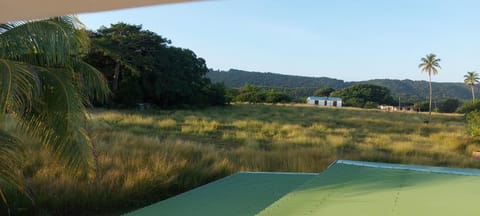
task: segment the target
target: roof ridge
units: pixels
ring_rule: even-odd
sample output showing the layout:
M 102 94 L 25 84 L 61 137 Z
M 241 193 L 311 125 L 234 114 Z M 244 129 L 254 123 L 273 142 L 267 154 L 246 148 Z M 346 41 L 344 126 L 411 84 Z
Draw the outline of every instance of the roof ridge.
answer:
M 357 166 L 376 168 L 392 169 L 401 170 L 407 170 L 411 171 L 426 172 L 442 174 L 460 175 L 471 176 L 480 176 L 480 169 L 458 168 L 441 167 L 433 166 L 417 165 L 397 164 L 393 163 L 371 162 L 358 161 L 348 160 L 337 160 L 328 166 L 327 170 L 331 167 L 336 164 L 341 164 Z

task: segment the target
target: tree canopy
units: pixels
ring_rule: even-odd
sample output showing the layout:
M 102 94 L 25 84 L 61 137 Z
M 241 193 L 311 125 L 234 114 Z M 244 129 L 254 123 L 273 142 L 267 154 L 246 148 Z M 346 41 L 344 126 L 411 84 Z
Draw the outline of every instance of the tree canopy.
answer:
M 470 71 L 466 73 L 468 74 L 466 75 L 464 75 L 464 84 L 469 87 L 471 88 L 472 96 L 472 101 L 476 100 L 475 99 L 475 95 L 474 90 L 475 90 L 475 86 L 479 81 L 480 78 L 479 77 L 478 73 L 477 73 L 474 71 Z
M 208 71 L 205 60 L 196 56 L 194 52 L 188 49 L 171 46 L 169 40 L 147 30 L 143 30 L 142 26 L 119 23 L 106 27 L 102 27 L 96 32 L 91 32 L 93 48 L 85 60 L 100 69 L 108 80 L 113 93 L 112 106 L 132 107 L 139 103 L 150 103 L 162 108 L 189 105 L 217 105 L 227 103 L 220 93 L 226 91 L 221 84 L 212 85 L 206 75 Z
M 331 96 L 338 97 L 342 98 L 343 104 L 346 106 L 361 107 L 365 107 L 367 104 L 370 108 L 374 102 L 376 105 L 383 104 L 393 104 L 393 99 L 388 88 L 381 86 L 374 85 L 370 84 L 357 84 L 351 86 L 344 89 L 338 90 L 331 93 Z

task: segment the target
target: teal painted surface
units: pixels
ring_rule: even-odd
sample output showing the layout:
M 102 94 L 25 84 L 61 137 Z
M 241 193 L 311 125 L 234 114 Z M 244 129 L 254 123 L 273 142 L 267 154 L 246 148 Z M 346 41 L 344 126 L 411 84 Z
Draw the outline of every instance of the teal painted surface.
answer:
M 373 167 L 373 165 L 392 166 L 387 164 L 377 164 L 373 163 L 363 164 L 369 166 L 336 163 L 324 172 L 285 196 L 262 211 L 257 215 L 273 215 L 277 216 L 286 215 L 326 215 L 347 216 L 354 215 L 377 216 L 390 216 L 433 215 L 437 216 L 466 215 L 480 215 L 478 208 L 478 196 L 480 192 L 480 176 L 451 174 L 445 172 L 458 171 L 465 171 L 462 173 L 478 173 L 474 170 L 452 169 L 446 169 L 435 167 L 415 166 L 402 165 L 390 167 Z M 416 171 L 411 169 L 421 169 L 425 171 Z
M 423 215 L 448 216 L 453 215 L 480 215 L 478 208 L 478 197 L 480 193 L 480 170 L 470 169 L 462 169 L 394 164 L 353 161 L 338 161 L 330 166 L 327 170 L 319 174 L 271 173 L 239 173 L 225 178 L 134 212 L 128 215 L 230 215 L 267 215 L 271 216 L 292 215 L 315 215 L 322 216 L 326 215 L 345 216 L 357 215 L 374 216 L 400 216 Z
M 171 216 L 206 215 L 210 216 L 245 215 L 254 215 L 267 207 L 288 193 L 319 174 L 281 173 L 238 173 L 203 186 L 147 207 L 127 214 L 131 216 L 166 215 Z

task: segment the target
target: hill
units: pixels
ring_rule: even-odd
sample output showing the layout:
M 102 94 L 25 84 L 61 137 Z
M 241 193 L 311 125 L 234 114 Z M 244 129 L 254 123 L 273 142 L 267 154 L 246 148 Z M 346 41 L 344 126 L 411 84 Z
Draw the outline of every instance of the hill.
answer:
M 247 83 L 263 87 L 288 88 L 299 88 L 297 87 L 308 88 L 330 87 L 336 89 L 346 87 L 345 82 L 341 80 L 323 77 L 316 78 L 314 77 L 309 77 L 279 74 L 273 73 L 251 72 L 233 69 L 228 70 L 230 71 L 217 71 L 211 70 L 207 73 L 207 77 L 213 82 L 223 82 L 226 86 L 235 88 L 240 87 Z
M 298 96 L 298 92 L 304 96 L 309 96 L 318 88 L 330 87 L 336 89 L 344 88 L 354 84 L 362 83 L 366 83 L 384 86 L 390 89 L 393 95 L 397 97 L 399 96 L 411 101 L 425 100 L 428 96 L 428 81 L 401 80 L 385 79 L 378 79 L 356 82 L 346 82 L 342 80 L 324 77 L 310 77 L 257 72 L 251 72 L 234 69 L 227 71 L 220 71 L 210 70 L 206 76 L 214 82 L 224 83 L 228 87 L 238 88 L 247 83 L 263 87 L 283 89 L 284 91 L 293 92 L 293 95 Z M 433 82 L 432 87 L 434 91 L 434 98 L 439 99 L 451 98 L 466 99 L 471 99 L 471 94 L 470 89 L 466 87 L 463 83 L 445 83 Z

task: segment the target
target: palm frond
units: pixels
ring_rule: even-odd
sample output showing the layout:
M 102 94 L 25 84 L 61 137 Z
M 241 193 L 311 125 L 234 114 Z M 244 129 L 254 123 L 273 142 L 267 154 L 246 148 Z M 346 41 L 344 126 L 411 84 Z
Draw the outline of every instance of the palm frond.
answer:
M 107 82 L 102 73 L 92 66 L 82 61 L 78 61 L 74 68 L 79 76 L 79 81 L 78 86 L 79 84 L 81 90 L 85 95 L 87 99 L 92 99 L 96 100 L 100 102 L 105 102 L 109 95 L 110 95 L 110 91 Z M 89 104 L 90 100 L 86 100 L 88 101 L 84 101 L 85 104 Z
M 76 86 L 74 72 L 66 73 L 65 69 L 40 68 L 38 73 L 42 83 L 42 91 L 40 97 L 35 102 L 30 113 L 26 113 L 21 116 L 23 128 L 42 140 L 43 145 L 59 159 L 64 162 L 67 167 L 73 170 L 85 170 L 90 167 L 92 158 L 90 150 L 91 145 L 90 140 L 86 134 L 84 128 L 86 121 L 86 111 L 83 102 L 86 100 L 79 90 L 78 86 Z
M 19 164 L 21 164 L 21 158 L 19 152 L 21 152 L 20 145 L 20 141 L 13 136 L 7 132 L 2 128 L 0 128 L 0 184 L 7 187 L 15 188 L 27 195 L 29 197 L 26 191 L 23 186 L 19 172 Z M 0 188 L 0 201 L 8 205 L 8 200 L 2 188 Z
M 18 122 L 19 126 L 29 134 L 41 140 L 43 146 L 64 163 L 72 171 L 85 170 L 91 171 L 93 160 L 92 149 L 93 145 L 85 130 L 85 126 L 87 118 L 86 107 L 89 101 L 89 97 L 99 100 L 105 99 L 109 92 L 106 82 L 101 73 L 89 65 L 80 61 L 79 55 L 88 47 L 88 36 L 84 30 L 80 30 L 82 25 L 75 16 L 54 18 L 45 20 L 9 23 L 0 25 L 0 123 L 5 120 L 7 109 Z M 22 191 L 22 186 L 17 175 L 19 170 L 16 166 L 22 162 L 16 159 L 19 155 L 18 140 L 4 131 L 0 124 L 0 181 L 9 183 Z M 6 201 L 5 194 L 0 190 L 0 199 Z
M 76 26 L 82 26 L 76 18 L 68 17 L 55 18 L 33 22 L 23 22 L 11 23 L 8 31 L 4 31 L 0 36 L 0 58 L 6 58 L 24 62 L 35 65 L 54 66 L 65 66 L 71 64 L 72 56 L 78 54 L 79 49 L 88 45 L 88 36 L 85 32 L 79 31 Z
M 40 82 L 36 73 L 27 65 L 23 63 L 2 59 L 0 59 L 0 116 L 4 115 L 6 110 L 18 113 L 26 112 L 30 107 L 35 95 L 39 90 L 40 86 Z

